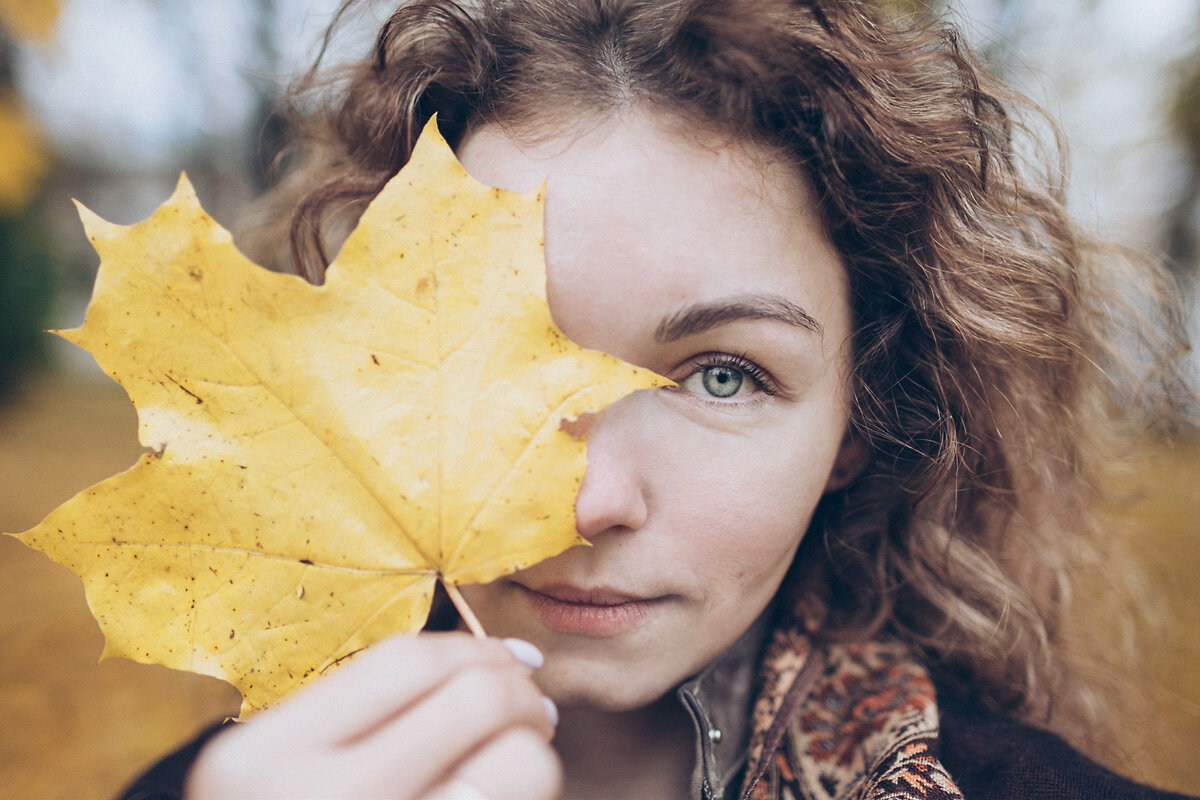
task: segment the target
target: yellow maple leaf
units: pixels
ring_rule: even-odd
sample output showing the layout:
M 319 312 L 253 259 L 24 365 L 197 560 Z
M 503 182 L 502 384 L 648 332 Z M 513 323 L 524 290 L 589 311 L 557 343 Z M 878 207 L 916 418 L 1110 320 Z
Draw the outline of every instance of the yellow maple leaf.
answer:
M 449 584 L 486 582 L 583 542 L 574 531 L 572 504 L 587 463 L 582 441 L 559 429 L 562 422 L 599 409 L 632 391 L 670 382 L 607 355 L 578 348 L 555 328 L 545 298 L 541 192 L 522 195 L 482 186 L 468 177 L 431 122 L 408 165 L 369 206 L 320 287 L 259 268 L 239 254 L 226 231 L 202 211 L 187 180 L 145 223 L 114 226 L 81 209 L 86 229 L 103 261 L 83 327 L 61 334 L 93 353 L 103 368 L 124 386 L 139 411 L 139 441 L 150 450 L 134 467 L 77 495 L 19 538 L 82 576 L 89 603 L 106 637 L 105 653 L 213 675 L 231 682 L 243 693 L 243 712 L 261 707 L 379 638 L 423 626 L 437 579 Z

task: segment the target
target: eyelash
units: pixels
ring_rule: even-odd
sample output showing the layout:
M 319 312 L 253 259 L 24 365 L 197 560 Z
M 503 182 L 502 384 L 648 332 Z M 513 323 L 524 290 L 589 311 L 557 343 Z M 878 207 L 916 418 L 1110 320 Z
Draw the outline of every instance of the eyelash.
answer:
M 768 372 L 760 366 L 743 355 L 718 352 L 700 354 L 689 359 L 687 363 L 689 370 L 682 378 L 680 382 L 708 367 L 721 366 L 737 369 L 755 382 L 762 394 L 773 397 L 779 393 L 778 386 Z M 697 398 L 704 402 L 716 405 L 730 405 L 732 401 L 695 394 Z

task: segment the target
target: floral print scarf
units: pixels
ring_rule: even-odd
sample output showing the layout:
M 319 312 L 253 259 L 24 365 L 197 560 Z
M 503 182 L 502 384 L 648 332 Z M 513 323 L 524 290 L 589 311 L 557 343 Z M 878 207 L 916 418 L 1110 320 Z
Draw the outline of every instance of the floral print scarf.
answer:
M 872 642 L 813 647 L 799 619 L 775 630 L 767 644 L 759 674 L 757 699 L 752 714 L 752 732 L 741 794 L 743 800 L 962 800 L 963 796 L 935 755 L 939 728 L 935 691 L 926 669 L 901 644 Z

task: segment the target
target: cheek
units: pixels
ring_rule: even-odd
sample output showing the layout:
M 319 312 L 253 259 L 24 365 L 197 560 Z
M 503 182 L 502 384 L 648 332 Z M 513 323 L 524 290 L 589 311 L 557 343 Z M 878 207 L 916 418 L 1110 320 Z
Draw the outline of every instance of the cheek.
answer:
M 807 527 L 816 499 L 808 500 L 809 493 L 788 488 L 765 476 L 759 480 L 723 484 L 708 484 L 697 498 L 697 505 L 679 512 L 685 519 L 680 521 L 695 532 L 688 544 L 688 553 L 697 571 L 715 584 L 730 587 L 761 587 L 767 594 L 774 591 L 772 579 L 781 578 L 790 563 L 792 555 Z
M 760 587 L 772 593 L 771 579 L 781 578 L 823 492 L 840 438 L 840 427 L 836 424 L 812 424 L 826 415 L 781 414 L 768 425 L 744 425 L 735 430 L 706 428 L 692 419 L 668 419 L 655 426 L 659 435 L 671 439 L 659 443 L 647 478 L 658 525 L 687 534 L 678 537 L 679 557 L 691 563 L 694 576 L 727 587 Z

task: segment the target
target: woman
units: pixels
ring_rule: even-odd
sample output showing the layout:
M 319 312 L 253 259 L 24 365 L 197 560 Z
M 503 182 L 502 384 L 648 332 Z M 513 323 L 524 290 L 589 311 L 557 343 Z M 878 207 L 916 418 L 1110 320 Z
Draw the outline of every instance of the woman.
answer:
M 513 0 L 502 2 L 429 1 L 400 7 L 381 30 L 373 59 L 350 70 L 323 112 L 309 108 L 293 169 L 275 199 L 290 208 L 291 263 L 314 282 L 364 203 L 406 162 L 418 131 L 432 115 L 476 179 L 523 192 L 547 179 L 546 244 L 551 312 L 570 338 L 673 378 L 679 386 L 632 394 L 588 423 L 588 471 L 576 501 L 577 530 L 593 543 L 464 594 L 498 643 L 441 632 L 380 644 L 297 696 L 164 762 L 130 796 L 263 797 L 1159 797 L 1088 762 L 1045 728 L 1084 744 L 1092 697 L 1069 672 L 1056 626 L 1066 596 L 1068 555 L 1088 546 L 1092 454 L 1141 421 L 1116 413 L 1134 385 L 1136 406 L 1171 421 L 1179 328 L 1154 268 L 1124 260 L 1087 239 L 1062 210 L 1060 187 L 1033 180 L 1017 158 L 1012 110 L 945 28 L 898 25 L 873 4 L 851 0 Z M 1116 347 L 1134 336 L 1140 363 Z

